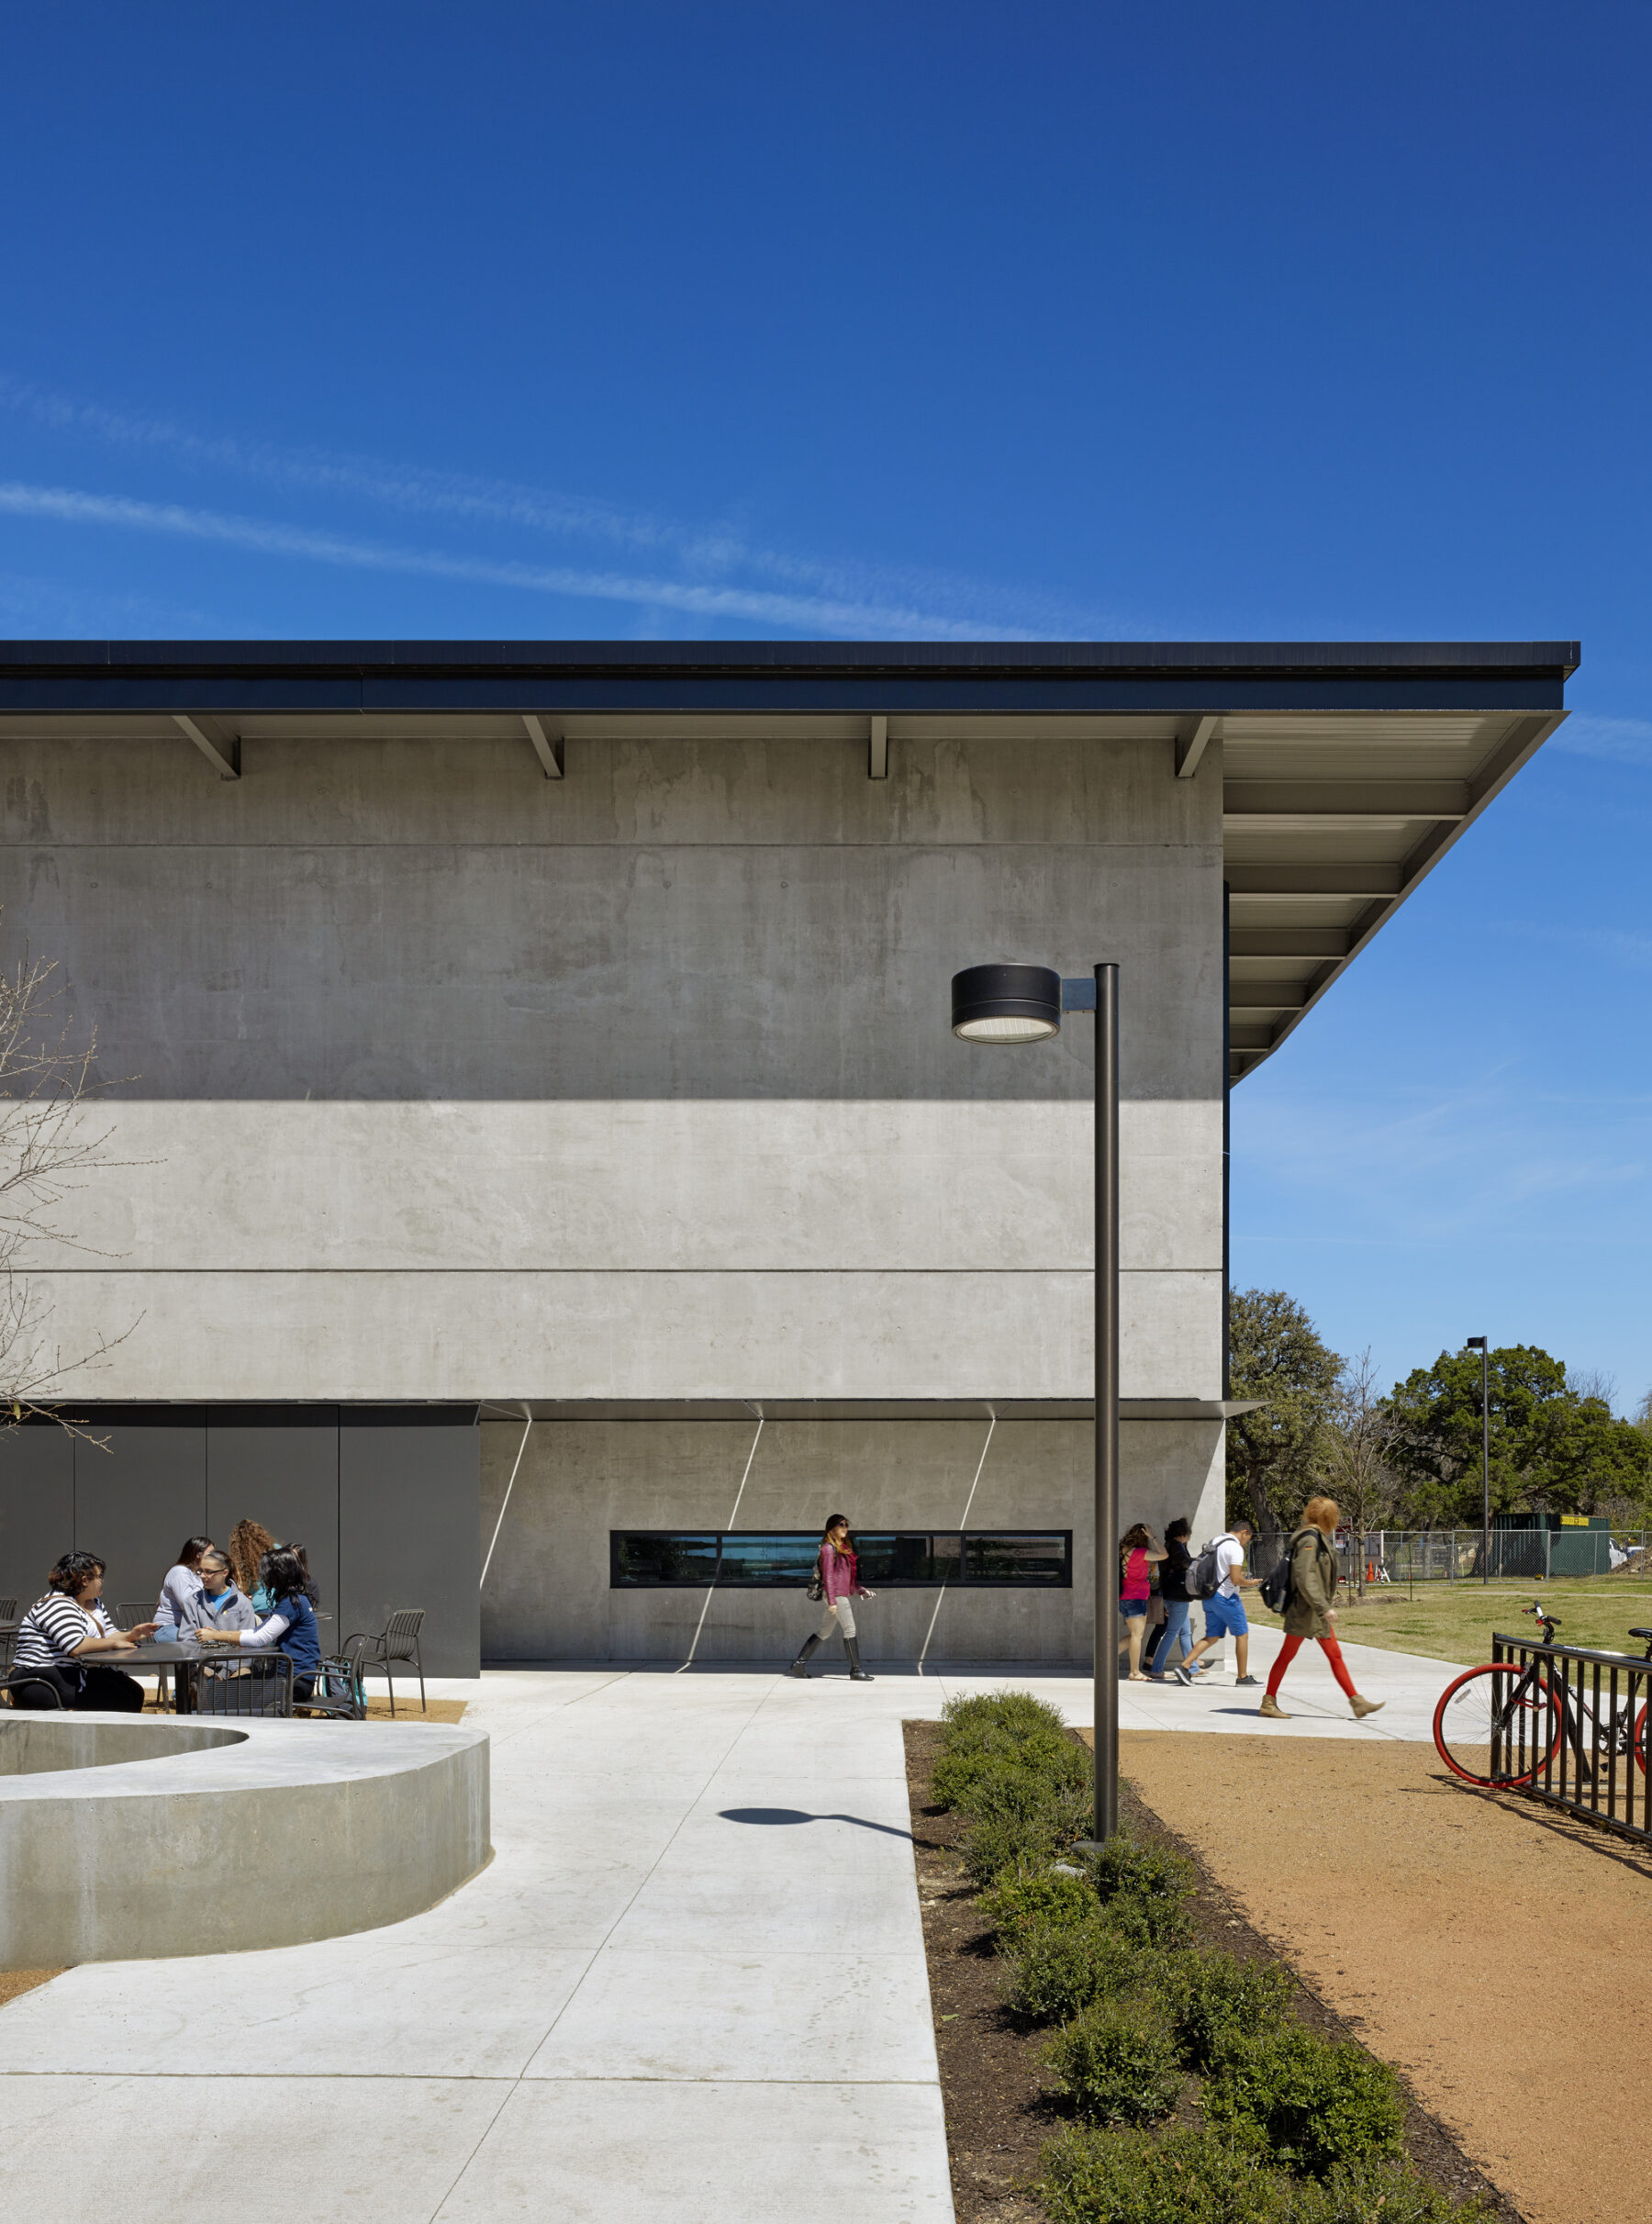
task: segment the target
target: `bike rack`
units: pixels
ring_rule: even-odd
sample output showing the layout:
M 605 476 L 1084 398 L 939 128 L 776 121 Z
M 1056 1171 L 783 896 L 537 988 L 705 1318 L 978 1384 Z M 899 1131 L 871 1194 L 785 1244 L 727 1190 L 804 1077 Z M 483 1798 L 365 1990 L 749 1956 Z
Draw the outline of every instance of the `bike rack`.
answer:
M 1523 1670 L 1538 1660 L 1560 1712 L 1560 1735 L 1530 1782 L 1503 1785 L 1643 1844 L 1652 1847 L 1652 1776 L 1649 1772 L 1647 1703 L 1652 1696 L 1652 1660 L 1493 1633 L 1493 1660 Z M 1498 1764 L 1501 1739 L 1493 1736 L 1493 1768 Z

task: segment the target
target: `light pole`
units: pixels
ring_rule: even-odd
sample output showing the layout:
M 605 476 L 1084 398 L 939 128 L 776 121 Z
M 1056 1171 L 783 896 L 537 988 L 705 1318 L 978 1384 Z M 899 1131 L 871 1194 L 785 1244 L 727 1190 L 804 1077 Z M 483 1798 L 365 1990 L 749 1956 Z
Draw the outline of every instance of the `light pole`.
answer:
M 953 977 L 952 1031 L 966 1042 L 1015 1046 L 1056 1036 L 1063 1011 L 1095 1011 L 1095 1324 L 1093 1656 L 1094 1660 L 1094 1834 L 1098 1843 L 1111 1838 L 1118 1828 L 1118 1711 L 1116 1637 L 1119 1538 L 1119 1418 L 1120 1369 L 1118 967 L 1097 963 L 1092 979 L 1065 980 L 1052 969 L 1037 966 L 1004 964 L 973 967 Z
M 1489 1361 L 1488 1338 L 1484 1336 L 1466 1339 L 1467 1348 L 1479 1350 L 1482 1361 L 1482 1583 L 1489 1584 L 1490 1493 L 1489 1474 Z

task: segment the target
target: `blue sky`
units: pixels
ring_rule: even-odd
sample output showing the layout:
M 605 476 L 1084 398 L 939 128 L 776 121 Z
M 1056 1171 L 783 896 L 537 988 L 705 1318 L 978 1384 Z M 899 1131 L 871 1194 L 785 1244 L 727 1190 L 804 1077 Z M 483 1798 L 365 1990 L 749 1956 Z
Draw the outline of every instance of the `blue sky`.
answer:
M 1642 5 L 1216 6 L 660 5 L 124 5 L 14 10 L 0 106 L 7 252 L 0 330 L 0 632 L 58 635 L 1581 638 L 1575 718 L 1233 1105 L 1235 1277 L 1291 1289 L 1345 1351 L 1369 1347 L 1385 1380 L 1481 1330 L 1614 1375 L 1625 1403 L 1652 1384 L 1642 1268 L 1652 1237 L 1652 928 L 1642 892 L 1652 819 L 1652 647 L 1648 647 L 1648 84 L 1652 16 Z

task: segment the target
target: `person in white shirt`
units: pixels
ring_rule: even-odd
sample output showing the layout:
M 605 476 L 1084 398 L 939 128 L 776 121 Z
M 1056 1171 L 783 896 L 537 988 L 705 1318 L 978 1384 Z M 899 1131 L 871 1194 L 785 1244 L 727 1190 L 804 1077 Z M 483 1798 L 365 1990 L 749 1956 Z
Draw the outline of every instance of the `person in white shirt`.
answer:
M 1229 1634 L 1235 1639 L 1236 1685 L 1255 1684 L 1258 1681 L 1248 1673 L 1248 1623 L 1240 1593 L 1243 1589 L 1259 1588 L 1259 1581 L 1242 1572 L 1253 1533 L 1250 1525 L 1242 1520 L 1217 1540 L 1214 1548 L 1219 1580 L 1215 1594 L 1203 1600 L 1205 1634 L 1185 1662 L 1171 1671 L 1183 1683 L 1192 1683 L 1202 1655 Z

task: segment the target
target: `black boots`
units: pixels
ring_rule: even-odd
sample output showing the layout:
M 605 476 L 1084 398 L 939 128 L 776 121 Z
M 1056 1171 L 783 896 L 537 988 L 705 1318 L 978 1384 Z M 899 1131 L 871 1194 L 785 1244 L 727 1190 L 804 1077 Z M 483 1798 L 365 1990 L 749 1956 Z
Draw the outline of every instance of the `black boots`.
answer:
M 869 1682 L 875 1680 L 861 1665 L 857 1642 L 854 1638 L 845 1637 L 843 1642 L 850 1667 L 851 1680 Z
M 808 1675 L 807 1662 L 821 1641 L 818 1635 L 811 1635 L 805 1642 L 787 1672 L 793 1676 L 807 1679 Z

